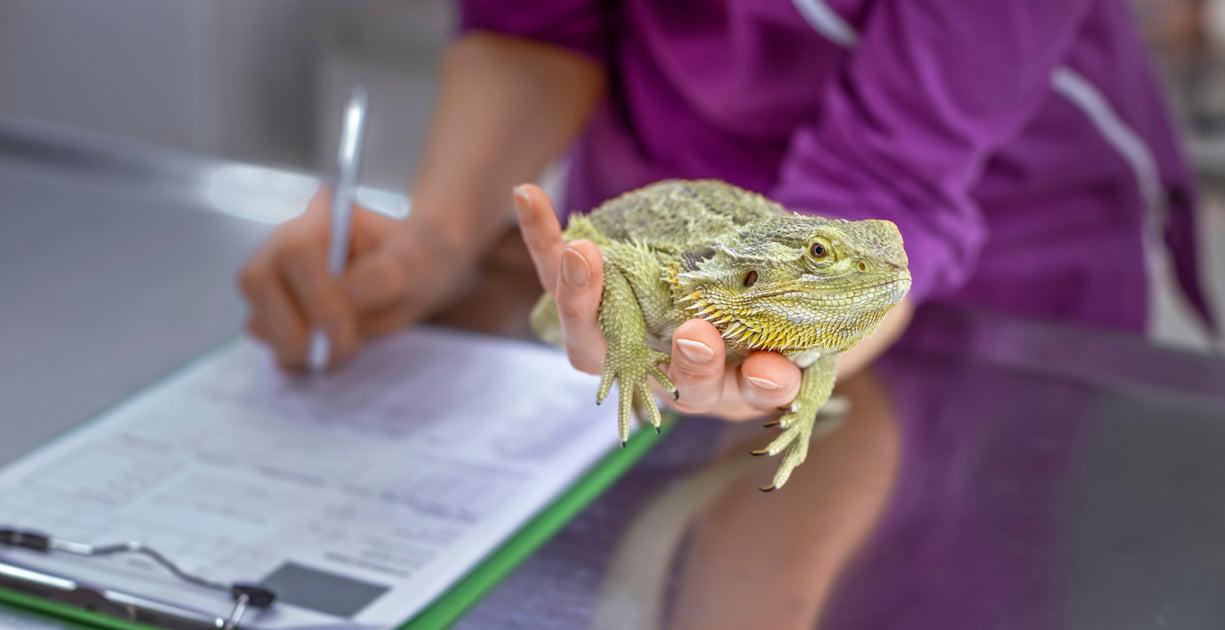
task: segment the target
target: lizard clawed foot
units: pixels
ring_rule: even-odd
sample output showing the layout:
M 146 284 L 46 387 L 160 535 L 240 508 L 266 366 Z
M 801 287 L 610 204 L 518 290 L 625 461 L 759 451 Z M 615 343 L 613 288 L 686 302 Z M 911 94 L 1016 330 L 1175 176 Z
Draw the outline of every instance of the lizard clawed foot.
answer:
M 781 432 L 767 447 L 750 452 L 755 456 L 773 456 L 783 454 L 781 462 L 770 485 L 759 488 L 764 492 L 769 492 L 782 487 L 796 468 L 805 461 L 811 440 L 829 433 L 840 426 L 845 416 L 845 405 L 831 414 L 813 411 L 805 411 L 804 405 L 792 405 L 792 410 L 786 413 L 776 421 L 767 424 L 767 428 L 774 426 L 781 428 Z
M 659 431 L 663 420 L 647 379 L 651 376 L 676 399 L 678 395 L 676 387 L 659 365 L 671 359 L 668 354 L 647 348 L 644 344 L 638 348 L 626 348 L 622 345 L 610 343 L 597 395 L 597 404 L 602 403 L 608 395 L 614 382 L 617 386 L 619 399 L 618 418 L 619 435 L 623 445 L 628 440 L 631 415 L 636 407 L 639 411 L 639 417 Z
M 776 424 L 783 430 L 767 447 L 752 451 L 753 456 L 773 456 L 783 453 L 783 458 L 770 486 L 759 488 L 765 493 L 783 486 L 795 468 L 806 459 L 812 428 L 815 422 L 815 414 L 810 413 L 805 417 L 800 417 L 796 411 L 791 411 L 781 417 Z
M 768 456 L 783 455 L 779 466 L 770 485 L 760 488 L 764 493 L 783 487 L 797 466 L 803 463 L 807 455 L 810 441 L 813 437 L 827 433 L 839 425 L 842 415 L 817 414 L 830 400 L 836 373 L 836 355 L 830 354 L 821 357 L 804 369 L 800 388 L 794 401 L 782 410 L 783 414 L 776 420 L 766 424 L 766 428 L 777 427 L 780 431 L 776 438 L 764 448 L 751 452 L 756 456 Z M 843 414 L 847 406 L 841 404 Z

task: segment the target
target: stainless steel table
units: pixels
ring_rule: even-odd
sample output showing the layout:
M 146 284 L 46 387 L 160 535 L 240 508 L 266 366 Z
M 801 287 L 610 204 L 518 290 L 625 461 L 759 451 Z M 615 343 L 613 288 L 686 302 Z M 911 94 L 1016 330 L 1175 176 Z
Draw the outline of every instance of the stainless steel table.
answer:
M 773 467 L 743 454 L 765 440 L 764 430 L 687 420 L 624 478 L 473 610 L 459 628 L 774 628 L 964 630 L 984 629 L 1225 628 L 1225 409 L 1225 360 L 1159 350 L 1130 336 L 1018 321 L 942 307 L 921 310 L 907 338 L 869 373 L 848 381 L 843 389 L 855 404 L 846 425 L 814 448 L 795 480 L 780 492 L 757 495 L 752 485 L 766 482 Z
M 26 130 L 0 130 L 0 400 L 5 401 L 0 423 L 0 462 L 5 462 L 78 423 L 236 331 L 241 327 L 242 306 L 234 289 L 233 274 L 269 226 L 213 211 L 189 172 L 207 163 L 169 154 L 148 154 L 141 160 L 121 147 L 66 145 Z
M 458 628 L 686 628 L 963 629 L 1224 628 L 1225 624 L 1225 361 L 1155 349 L 1129 336 L 1011 320 L 945 307 L 921 310 L 908 337 L 872 370 L 841 385 L 852 406 L 842 428 L 814 446 L 808 461 L 782 492 L 757 493 L 775 465 L 744 453 L 768 439 L 766 428 L 686 419 L 628 474 L 468 613 Z M 7 462 L 125 396 L 240 329 L 242 308 L 233 288 L 233 273 L 269 226 L 238 217 L 227 201 L 247 195 L 233 165 L 0 125 L 0 401 L 0 463 Z M 311 181 L 289 176 L 291 198 Z M 15 627 L 17 618 L 0 613 L 0 626 Z

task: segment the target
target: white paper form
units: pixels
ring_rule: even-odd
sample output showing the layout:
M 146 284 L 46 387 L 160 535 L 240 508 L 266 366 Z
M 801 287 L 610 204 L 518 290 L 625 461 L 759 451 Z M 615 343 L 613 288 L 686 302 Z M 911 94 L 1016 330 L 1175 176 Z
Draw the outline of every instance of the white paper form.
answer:
M 284 600 L 264 615 L 247 617 L 253 627 L 394 627 L 430 603 L 616 444 L 615 410 L 593 405 L 597 379 L 574 371 L 559 352 L 529 344 L 423 328 L 373 344 L 343 369 L 321 380 L 282 374 L 263 350 L 245 339 L 221 348 L 79 429 L 0 471 L 0 524 L 41 530 L 58 537 L 99 544 L 128 540 L 143 541 L 194 573 L 222 582 L 267 580 Z M 101 559 L 5 550 L 3 556 L 37 568 L 224 615 L 232 604 L 226 594 L 182 583 L 139 555 Z

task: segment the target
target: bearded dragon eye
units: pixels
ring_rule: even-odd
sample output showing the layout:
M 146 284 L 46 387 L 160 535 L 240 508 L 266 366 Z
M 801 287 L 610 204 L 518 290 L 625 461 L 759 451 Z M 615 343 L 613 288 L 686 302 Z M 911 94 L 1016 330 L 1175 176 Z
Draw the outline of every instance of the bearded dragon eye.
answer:
M 758 279 L 758 272 L 755 270 L 750 270 L 745 276 L 743 281 L 744 287 L 750 287 L 754 285 Z
M 826 246 L 819 242 L 814 242 L 810 247 L 809 252 L 811 257 L 818 260 L 824 258 L 827 254 Z

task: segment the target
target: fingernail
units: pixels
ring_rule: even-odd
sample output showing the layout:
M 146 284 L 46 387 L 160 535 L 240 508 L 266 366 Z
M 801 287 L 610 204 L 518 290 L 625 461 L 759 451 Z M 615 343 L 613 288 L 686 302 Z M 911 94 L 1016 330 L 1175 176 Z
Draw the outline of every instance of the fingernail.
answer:
M 715 357 L 715 353 L 710 347 L 703 343 L 694 340 L 686 339 L 677 339 L 677 343 L 682 354 L 689 360 L 695 363 L 705 363 L 710 361 Z
M 578 253 L 572 249 L 568 249 L 563 252 L 561 265 L 563 278 L 567 284 L 577 287 L 581 287 L 586 285 L 590 277 L 590 269 L 585 259 Z
M 772 391 L 781 389 L 781 385 L 768 379 L 757 377 L 745 376 L 746 380 L 756 388 L 764 390 Z
M 513 192 L 517 205 L 521 208 L 525 208 L 531 204 L 530 196 L 525 186 L 526 185 L 519 185 L 514 187 Z

